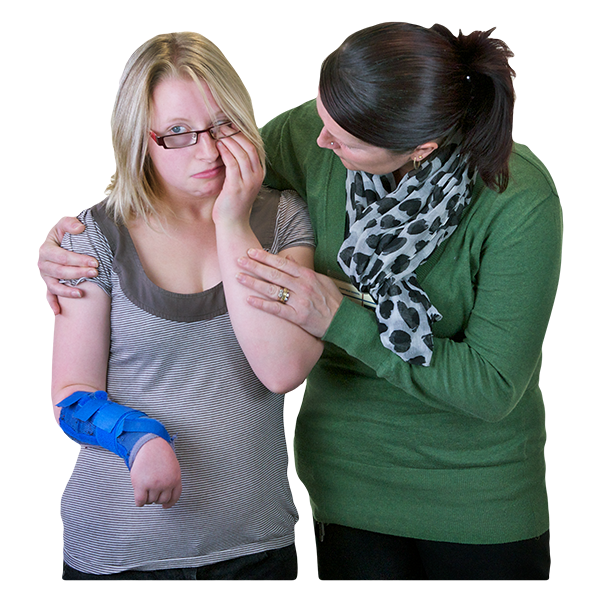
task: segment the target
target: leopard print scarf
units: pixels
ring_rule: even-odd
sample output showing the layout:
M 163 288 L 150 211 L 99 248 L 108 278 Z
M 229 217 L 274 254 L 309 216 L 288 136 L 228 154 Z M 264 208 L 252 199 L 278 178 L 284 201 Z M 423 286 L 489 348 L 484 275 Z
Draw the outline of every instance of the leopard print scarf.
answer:
M 377 304 L 376 311 L 382 343 L 408 363 L 426 366 L 430 364 L 433 348 L 432 323 L 442 318 L 418 283 L 414 273 L 415 269 L 426 260 L 440 243 L 451 235 L 458 225 L 461 215 L 471 198 L 475 174 L 468 166 L 457 143 L 448 143 L 437 151 L 419 168 L 408 173 L 397 186 L 392 174 L 382 176 L 348 170 L 346 183 L 347 205 L 346 235 L 338 255 L 338 263 L 361 293 L 369 293 Z

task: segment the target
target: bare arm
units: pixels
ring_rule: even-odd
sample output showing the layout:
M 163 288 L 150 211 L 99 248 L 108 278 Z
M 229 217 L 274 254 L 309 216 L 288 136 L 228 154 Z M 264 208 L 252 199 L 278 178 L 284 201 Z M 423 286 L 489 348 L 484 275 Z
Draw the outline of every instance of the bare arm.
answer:
M 302 383 L 322 353 L 323 346 L 322 342 L 293 324 L 262 311 L 257 310 L 247 301 L 248 291 L 238 279 L 241 269 L 238 259 L 246 254 L 248 249 L 260 245 L 249 224 L 249 216 L 253 202 L 261 186 L 264 174 L 252 145 L 241 135 L 221 141 L 220 152 L 227 169 L 227 178 L 213 211 L 213 216 L 216 226 L 219 261 L 229 313 L 237 338 L 254 372 L 270 390 L 282 393 L 293 389 Z M 305 247 L 287 249 L 284 254 L 292 256 L 299 264 L 312 266 L 313 250 Z
M 69 298 L 60 299 L 61 310 L 55 319 L 52 373 L 52 398 L 57 422 L 61 410 L 55 405 L 76 391 L 90 391 L 105 390 L 110 338 L 110 300 L 104 291 L 94 284 L 87 282 L 78 287 L 86 290 L 86 298 L 81 303 Z
M 56 316 L 60 314 L 61 306 L 58 300 L 59 296 L 67 298 L 79 298 L 83 295 L 81 289 L 59 284 L 59 279 L 77 279 L 85 277 L 95 277 L 97 273 L 96 269 L 98 265 L 96 259 L 92 257 L 67 251 L 60 246 L 65 233 L 77 234 L 82 232 L 86 228 L 79 220 L 73 217 L 63 217 L 51 230 L 39 251 L 38 267 L 41 275 L 47 286 L 47 300 Z
M 110 299 L 102 289 L 94 283 L 86 282 L 81 285 L 85 295 L 80 301 L 73 298 L 59 298 L 60 311 L 55 320 L 52 374 L 52 399 L 57 421 L 62 410 L 55 405 L 76 391 L 90 391 L 105 390 L 110 340 Z M 138 453 L 131 469 L 131 478 L 136 506 L 157 502 L 167 509 L 176 503 L 181 493 L 181 476 L 178 461 L 170 445 L 161 438 L 155 438 L 144 444 Z

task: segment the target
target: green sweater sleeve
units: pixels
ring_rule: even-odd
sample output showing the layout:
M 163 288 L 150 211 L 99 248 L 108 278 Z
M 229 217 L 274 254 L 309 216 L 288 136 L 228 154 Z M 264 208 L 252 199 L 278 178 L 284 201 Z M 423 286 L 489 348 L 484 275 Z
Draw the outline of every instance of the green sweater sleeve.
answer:
M 261 133 L 267 153 L 267 174 L 265 180 L 265 184 L 276 189 L 293 189 L 306 199 L 307 195 L 307 183 L 306 162 L 311 160 L 316 145 L 315 141 L 320 129 L 313 100 L 280 115 L 269 122 L 261 129 Z
M 487 193 L 487 201 L 495 203 L 493 210 L 486 212 L 486 220 L 473 218 L 469 225 L 482 240 L 478 246 L 473 240 L 468 258 L 474 301 L 464 330 L 451 338 L 435 337 L 432 364 L 428 367 L 409 365 L 381 345 L 375 314 L 345 299 L 323 339 L 339 347 L 374 370 L 381 377 L 428 405 L 462 413 L 491 422 L 500 420 L 511 412 L 528 388 L 537 387 L 542 345 L 558 283 L 562 229 L 561 210 L 555 191 L 544 178 L 534 194 L 526 182 L 522 189 L 516 184 L 507 196 Z M 448 271 L 455 268 L 457 254 L 468 251 L 463 247 L 457 252 L 446 252 L 425 279 L 424 284 L 432 277 L 447 278 Z

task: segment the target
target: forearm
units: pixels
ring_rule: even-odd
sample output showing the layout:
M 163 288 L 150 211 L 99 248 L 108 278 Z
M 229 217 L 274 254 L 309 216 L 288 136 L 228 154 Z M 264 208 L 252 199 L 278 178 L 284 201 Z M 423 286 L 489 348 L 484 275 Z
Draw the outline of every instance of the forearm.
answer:
M 261 381 L 272 391 L 283 392 L 290 391 L 302 383 L 320 356 L 323 348 L 323 343 L 293 324 L 254 308 L 248 302 L 248 289 L 239 282 L 237 276 L 243 270 L 237 260 L 247 255 L 247 249 L 261 247 L 248 223 L 217 224 L 217 241 L 220 267 L 229 314 L 238 340 L 252 368 Z M 296 253 L 300 260 L 306 261 L 305 257 L 309 252 Z M 286 253 L 292 255 L 299 249 L 290 248 Z
M 334 344 L 374 370 L 378 376 L 430 406 L 469 415 L 487 421 L 496 421 L 508 414 L 519 400 L 523 390 L 517 388 L 488 360 L 481 355 L 465 341 L 459 342 L 435 337 L 433 358 L 430 367 L 410 365 L 382 345 L 374 311 L 358 306 L 348 299 L 344 299 L 339 311 L 323 339 Z
M 448 285 L 448 273 L 464 264 L 460 280 L 462 289 L 473 290 L 472 300 L 463 299 L 464 318 L 457 320 L 456 328 L 435 337 L 432 364 L 428 367 L 412 366 L 381 345 L 375 314 L 369 310 L 344 301 L 324 337 L 373 369 L 379 376 L 431 406 L 470 415 L 488 421 L 496 421 L 511 413 L 529 386 L 537 386 L 543 342 L 552 308 L 560 271 L 561 228 L 560 207 L 556 197 L 542 198 L 538 206 L 517 202 L 507 203 L 478 246 L 467 252 L 464 245 L 448 250 L 429 274 L 430 286 L 437 293 L 442 314 L 451 315 L 453 310 L 461 311 L 459 296 L 444 293 L 443 287 Z

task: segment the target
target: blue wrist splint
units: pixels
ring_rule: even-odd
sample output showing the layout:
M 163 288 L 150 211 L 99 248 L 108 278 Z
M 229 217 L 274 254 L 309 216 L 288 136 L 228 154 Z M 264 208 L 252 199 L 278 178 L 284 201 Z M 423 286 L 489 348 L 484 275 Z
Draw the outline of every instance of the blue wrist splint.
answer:
M 129 408 L 109 400 L 106 392 L 98 391 L 93 393 L 77 391 L 56 405 L 61 408 L 59 423 L 61 428 L 69 437 L 83 445 L 100 446 L 122 457 L 130 470 L 138 450 L 146 442 L 155 437 L 161 437 L 171 444 L 173 440 L 165 428 L 158 420 L 150 418 L 143 412 Z

